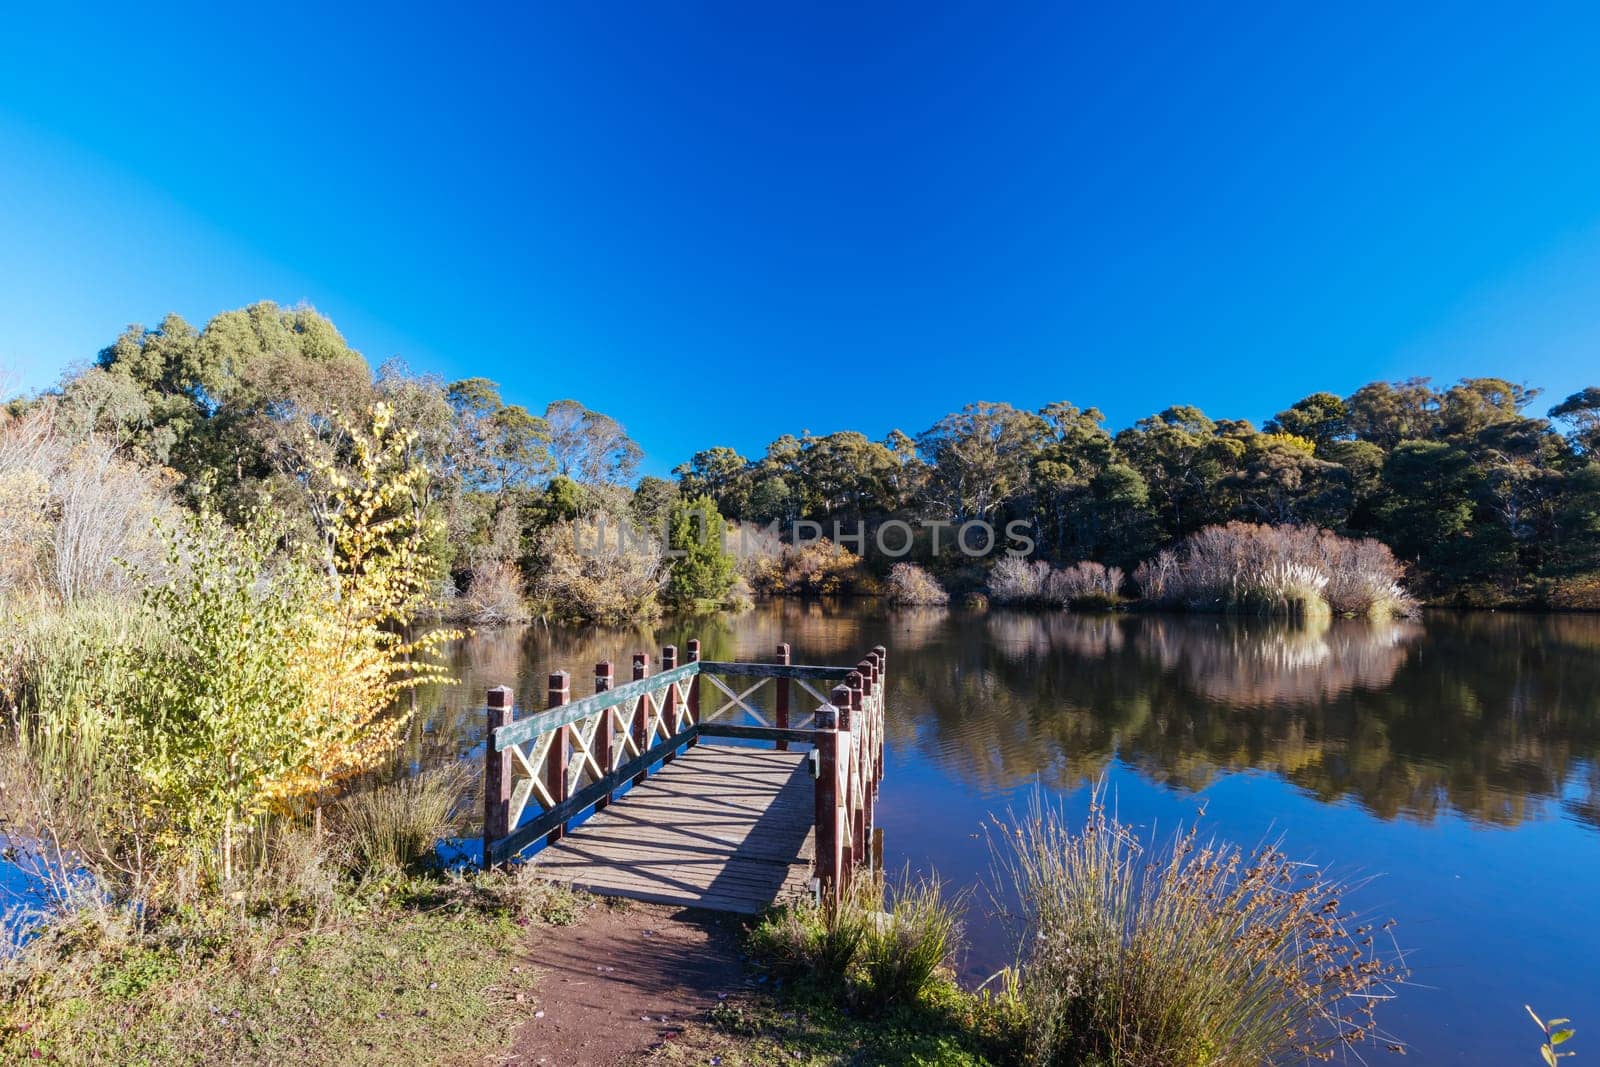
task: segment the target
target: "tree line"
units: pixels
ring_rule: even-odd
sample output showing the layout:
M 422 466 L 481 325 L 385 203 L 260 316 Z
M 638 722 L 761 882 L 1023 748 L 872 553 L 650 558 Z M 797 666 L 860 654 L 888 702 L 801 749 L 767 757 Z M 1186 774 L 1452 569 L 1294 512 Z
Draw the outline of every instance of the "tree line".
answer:
M 217 315 L 199 330 L 172 314 L 154 328 L 131 327 L 45 396 L 11 402 L 11 415 L 48 403 L 65 432 L 114 442 L 129 458 L 178 473 L 180 495 L 237 520 L 267 505 L 314 537 L 328 529 L 327 492 L 307 484 L 305 470 L 338 469 L 352 449 L 340 417 L 384 403 L 429 475 L 417 499 L 441 532 L 429 551 L 437 576 L 467 590 L 475 575 L 510 574 L 531 588 L 551 566 L 553 529 L 599 515 L 660 530 L 686 502 L 706 498 L 728 519 L 760 523 L 906 520 L 1032 522 L 1037 555 L 1062 563 L 1090 560 L 1125 569 L 1204 527 L 1231 521 L 1307 525 L 1379 539 L 1412 568 L 1413 587 L 1434 602 L 1600 606 L 1600 388 L 1589 387 L 1534 415 L 1538 391 L 1500 378 L 1471 378 L 1441 389 L 1422 379 L 1366 385 L 1345 398 L 1321 391 L 1287 406 L 1259 429 L 1246 420 L 1211 418 L 1193 406 L 1174 406 L 1113 433 L 1099 410 L 1058 401 L 1033 412 L 996 402 L 974 402 L 914 436 L 897 429 L 878 441 L 856 431 L 779 436 L 756 458 L 719 445 L 698 452 L 669 479 L 637 476 L 642 450 L 616 419 L 565 398 L 535 410 L 507 401 L 486 377 L 447 381 L 391 361 L 374 370 L 315 310 L 261 303 Z M 947 572 L 982 565 L 959 558 L 930 564 Z
M 1346 398 L 1322 391 L 1293 403 L 1258 429 L 1246 420 L 1212 419 L 1193 406 L 1174 406 L 1113 433 L 1099 410 L 1060 402 L 1032 412 L 989 401 L 971 404 L 914 437 L 897 430 L 878 442 L 856 432 L 778 437 L 758 459 L 721 447 L 701 451 L 677 471 L 681 492 L 709 495 L 724 514 L 755 522 L 901 517 L 1034 522 L 1039 555 L 1061 562 L 1089 560 L 1130 569 L 1156 551 L 1206 527 L 1234 521 L 1305 525 L 1379 539 L 1413 568 L 1413 583 L 1432 600 L 1471 603 L 1536 602 L 1600 607 L 1600 389 L 1591 387 L 1569 397 L 1540 417 L 1526 413 L 1538 391 L 1495 378 L 1472 378 L 1439 390 L 1423 379 L 1365 385 Z

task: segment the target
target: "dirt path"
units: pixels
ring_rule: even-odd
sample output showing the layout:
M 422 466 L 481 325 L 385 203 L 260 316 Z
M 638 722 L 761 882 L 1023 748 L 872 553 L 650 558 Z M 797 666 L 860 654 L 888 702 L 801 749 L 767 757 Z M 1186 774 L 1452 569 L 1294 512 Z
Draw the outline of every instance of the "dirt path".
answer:
M 529 1017 L 515 1032 L 508 1064 L 523 1067 L 542 1064 L 581 1067 L 633 1063 L 663 1042 L 675 1039 L 685 1023 L 703 1018 L 720 997 L 738 989 L 743 980 L 737 921 L 729 916 L 670 907 L 635 904 L 623 906 L 598 905 L 588 910 L 579 926 L 544 931 L 529 947 L 528 959 L 535 971 L 536 991 L 529 999 Z

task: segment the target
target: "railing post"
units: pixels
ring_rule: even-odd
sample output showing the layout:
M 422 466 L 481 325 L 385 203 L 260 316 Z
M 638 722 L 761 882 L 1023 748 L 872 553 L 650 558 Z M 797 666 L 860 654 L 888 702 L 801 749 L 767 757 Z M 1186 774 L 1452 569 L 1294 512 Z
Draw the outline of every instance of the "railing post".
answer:
M 571 795 L 569 773 L 571 749 L 570 736 L 571 726 L 564 726 L 552 731 L 551 743 L 546 758 L 546 788 L 553 804 L 561 804 Z M 570 677 L 566 671 L 558 671 L 548 675 L 548 693 L 547 708 L 552 709 L 558 708 L 570 702 Z M 549 834 L 548 841 L 553 844 L 564 836 L 564 825 L 558 824 Z
M 492 867 L 492 851 L 495 843 L 509 834 L 510 805 L 512 792 L 512 754 L 509 749 L 498 752 L 494 749 L 493 734 L 496 729 L 511 724 L 514 716 L 512 691 L 509 687 L 499 686 L 487 690 L 486 699 L 483 860 L 484 869 Z
M 837 828 L 836 835 L 843 886 L 847 888 L 853 878 L 854 852 L 848 840 L 853 823 L 851 816 L 851 800 L 855 770 L 852 758 L 859 718 L 854 712 L 848 677 L 844 683 L 835 687 L 831 694 L 838 712 L 837 751 L 838 779 L 838 794 L 833 819 Z
M 866 802 L 869 806 L 868 817 L 869 827 L 871 822 L 870 806 L 877 789 L 877 755 L 879 732 L 879 723 L 876 711 L 879 706 L 878 674 L 875 653 L 869 653 L 856 668 L 863 675 L 863 729 L 864 733 L 863 758 L 867 789 Z
M 834 688 L 831 704 L 822 706 L 816 713 L 818 770 L 815 785 L 815 867 L 821 901 L 836 904 L 842 890 L 845 877 L 842 826 L 839 817 L 839 776 L 841 749 L 845 735 L 841 735 L 840 728 L 848 723 L 849 691 L 842 686 Z
M 700 678 L 697 672 L 689 681 L 688 700 L 688 719 L 692 725 L 698 725 L 700 720 Z M 686 662 L 697 663 L 701 661 L 701 641 L 696 638 L 687 641 Z M 698 737 L 689 740 L 691 746 L 697 743 Z
M 847 815 L 852 826 L 850 863 L 853 868 L 863 865 L 867 859 L 867 805 L 872 787 L 871 775 L 868 766 L 868 747 L 871 737 L 869 717 L 865 710 L 865 679 L 859 669 L 847 677 L 846 683 L 849 688 L 852 726 L 849 763 L 851 785 Z
M 632 731 L 634 742 L 639 754 L 643 755 L 649 749 L 648 702 L 650 697 L 646 694 L 639 697 L 635 707 Z M 634 680 L 641 680 L 649 675 L 649 654 L 644 652 L 633 653 L 632 676 Z M 648 778 L 649 772 L 647 767 L 634 777 L 633 783 L 637 784 Z
M 667 738 L 677 737 L 678 732 L 677 725 L 678 721 L 677 688 L 675 684 L 668 684 L 662 692 L 661 713 Z M 676 646 L 668 645 L 662 647 L 661 658 L 661 672 L 673 670 L 678 666 Z M 676 754 L 676 748 L 669 748 L 662 758 L 664 764 L 672 761 Z
M 594 744 L 596 761 L 600 765 L 602 776 L 608 774 L 615 769 L 614 744 L 614 709 L 607 709 L 599 713 L 601 717 L 596 727 Z M 610 660 L 595 664 L 594 691 L 600 693 L 612 689 L 614 681 L 614 669 Z M 595 803 L 596 811 L 602 810 L 609 805 L 611 798 L 609 792 Z
M 885 646 L 879 645 L 872 650 L 877 660 L 877 667 L 880 684 L 880 698 L 878 711 L 879 735 L 876 756 L 876 779 L 880 784 L 885 776 L 886 768 L 884 754 L 884 737 L 886 730 L 887 681 L 886 677 L 887 663 L 887 650 Z
M 788 678 L 781 677 L 774 680 L 776 693 L 775 702 L 775 725 L 780 729 L 787 729 L 790 724 L 790 683 Z M 787 643 L 778 643 L 776 650 L 776 664 L 788 667 L 791 663 L 791 646 Z M 788 751 L 788 741 L 781 739 L 776 742 L 777 751 Z

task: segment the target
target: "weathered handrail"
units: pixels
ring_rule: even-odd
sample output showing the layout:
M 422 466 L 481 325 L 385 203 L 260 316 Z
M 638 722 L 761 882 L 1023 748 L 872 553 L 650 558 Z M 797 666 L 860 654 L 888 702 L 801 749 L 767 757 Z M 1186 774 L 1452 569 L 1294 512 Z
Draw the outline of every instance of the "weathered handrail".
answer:
M 671 670 L 626 683 L 617 687 L 514 722 L 493 732 L 492 747 L 497 752 L 587 718 L 602 710 L 612 708 L 647 694 L 653 694 L 671 684 L 691 678 L 700 671 L 700 663 L 690 662 Z
M 604 808 L 623 785 L 642 780 L 655 767 L 705 738 L 772 741 L 782 750 L 792 742 L 815 745 L 817 884 L 820 893 L 835 894 L 865 861 L 878 782 L 882 775 L 882 684 L 886 651 L 880 646 L 854 667 L 790 664 L 789 645 L 778 645 L 777 663 L 700 661 L 698 640 L 688 643 L 686 662 L 679 666 L 675 646 L 662 648 L 660 673 L 651 675 L 648 653 L 633 656 L 633 680 L 614 686 L 610 662 L 595 665 L 595 694 L 573 701 L 565 671 L 549 675 L 547 710 L 516 720 L 509 690 L 501 686 L 488 692 L 483 860 L 486 867 L 504 863 L 541 839 L 559 840 L 571 820 L 590 807 Z M 796 685 L 819 701 L 807 727 L 790 721 L 790 685 Z M 751 701 L 754 694 L 770 683 L 776 691 L 773 721 Z M 702 680 L 726 700 L 702 715 Z M 812 681 L 838 681 L 827 699 L 811 685 Z M 727 713 L 752 717 L 759 725 L 720 721 Z M 755 684 L 739 690 L 722 678 L 756 679 Z M 525 823 L 522 816 L 534 801 L 542 810 Z

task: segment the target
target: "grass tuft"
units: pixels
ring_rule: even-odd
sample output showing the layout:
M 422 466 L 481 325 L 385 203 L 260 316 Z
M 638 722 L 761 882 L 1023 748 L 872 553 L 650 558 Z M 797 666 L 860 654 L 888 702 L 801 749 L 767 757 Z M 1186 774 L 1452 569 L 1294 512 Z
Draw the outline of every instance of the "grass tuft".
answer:
M 345 843 L 352 873 L 366 879 L 390 877 L 434 864 L 436 843 L 453 829 L 459 802 L 470 787 L 469 772 L 463 763 L 453 763 L 341 798 L 332 808 L 331 819 L 335 835 Z
M 1097 790 L 1082 830 L 1072 833 L 1060 812 L 1037 802 L 1025 821 L 998 830 L 1000 865 L 1022 905 L 1027 936 L 1013 986 L 1028 1020 L 1029 1059 L 1044 1064 L 1098 1063 L 1145 1067 L 1179 1064 L 1249 1065 L 1322 1058 L 1378 1037 L 1375 1012 L 1405 977 L 1402 958 L 1385 931 L 1352 915 L 1342 904 L 1351 887 L 1307 864 L 1291 861 L 1272 843 L 1248 853 L 1232 844 L 1199 841 L 1193 828 L 1153 851 L 1107 811 Z

